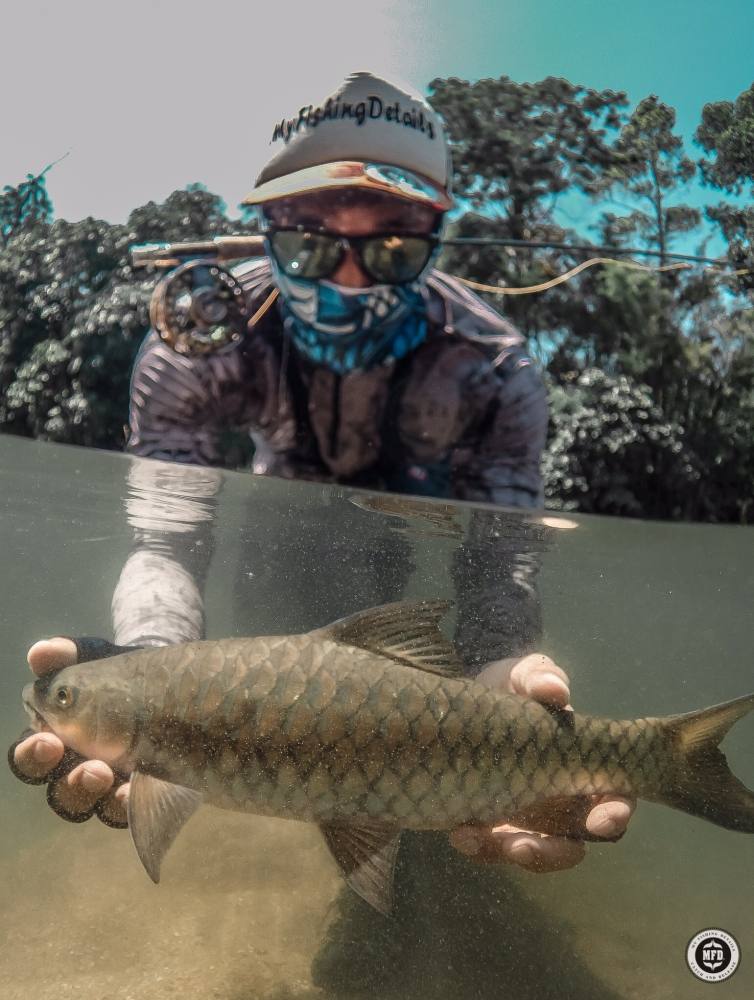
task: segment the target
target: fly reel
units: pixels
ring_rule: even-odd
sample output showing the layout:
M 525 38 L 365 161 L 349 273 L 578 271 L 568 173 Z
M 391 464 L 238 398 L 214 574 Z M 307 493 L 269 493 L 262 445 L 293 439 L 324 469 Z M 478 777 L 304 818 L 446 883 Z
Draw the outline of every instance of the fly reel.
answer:
M 190 260 L 173 269 L 160 280 L 154 290 L 150 305 L 150 318 L 152 325 L 162 339 L 176 352 L 185 355 L 200 355 L 212 353 L 240 340 L 245 330 L 247 321 L 246 298 L 242 287 L 234 276 L 211 259 Z

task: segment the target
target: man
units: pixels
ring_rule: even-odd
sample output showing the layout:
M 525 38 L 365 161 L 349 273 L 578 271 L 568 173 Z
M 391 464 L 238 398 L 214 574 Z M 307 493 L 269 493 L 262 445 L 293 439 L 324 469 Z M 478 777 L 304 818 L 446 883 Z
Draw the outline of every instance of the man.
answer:
M 227 424 L 250 429 L 256 442 L 255 472 L 522 507 L 542 505 L 539 458 L 545 439 L 547 414 L 544 388 L 515 331 L 458 281 L 431 268 L 444 215 L 451 206 L 449 158 L 441 121 L 423 99 L 366 73 L 356 73 L 322 103 L 305 105 L 273 126 L 273 154 L 245 203 L 259 206 L 270 258 L 238 268 L 251 316 L 247 335 L 239 342 L 202 357 L 177 353 L 153 331 L 142 349 L 133 373 L 130 452 L 202 466 L 218 462 L 218 435 Z M 48 796 L 62 816 L 75 820 L 97 810 L 103 820 L 122 825 L 128 786 L 113 787 L 113 772 L 98 760 L 59 765 L 64 747 L 51 733 L 22 739 L 10 756 L 17 775 L 35 780 L 51 777 Z M 509 861 L 534 871 L 557 870 L 577 863 L 585 851 L 580 840 L 533 835 L 502 823 L 494 829 L 459 829 L 450 838 L 458 849 L 483 861 Z M 138 552 L 125 568 L 115 597 L 116 640 L 128 643 L 178 641 L 197 637 L 201 627 L 194 618 L 172 632 L 143 602 L 145 573 L 156 572 L 155 587 L 165 593 L 178 570 L 170 560 L 144 562 Z M 505 656 L 480 672 L 484 681 L 561 707 L 569 703 L 568 677 L 543 654 L 514 655 L 493 643 L 487 656 Z M 34 644 L 28 661 L 36 674 L 104 651 L 101 645 L 59 638 Z M 634 804 L 622 798 L 596 802 L 581 820 L 585 837 L 615 839 L 624 830 Z M 495 601 L 485 594 L 470 616 L 488 637 L 501 625 L 494 620 Z M 462 651 L 479 660 L 481 643 Z

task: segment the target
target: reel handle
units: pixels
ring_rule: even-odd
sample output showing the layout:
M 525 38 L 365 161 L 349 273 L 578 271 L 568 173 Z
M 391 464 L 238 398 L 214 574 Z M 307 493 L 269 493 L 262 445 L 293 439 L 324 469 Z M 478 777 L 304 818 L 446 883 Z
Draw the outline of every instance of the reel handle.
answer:
M 228 261 L 265 256 L 264 239 L 260 234 L 246 236 L 221 236 L 205 241 L 142 244 L 134 246 L 130 249 L 132 266 L 137 267 L 151 265 L 162 268 L 175 267 L 193 258 L 209 258 L 219 261 Z

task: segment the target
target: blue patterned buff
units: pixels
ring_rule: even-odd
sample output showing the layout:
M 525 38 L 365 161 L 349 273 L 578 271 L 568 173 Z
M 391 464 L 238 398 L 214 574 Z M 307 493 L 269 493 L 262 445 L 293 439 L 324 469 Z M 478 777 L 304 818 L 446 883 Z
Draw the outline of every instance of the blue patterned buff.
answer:
M 273 277 L 280 293 L 280 302 L 285 328 L 299 351 L 316 364 L 322 365 L 339 374 L 365 369 L 402 358 L 423 341 L 427 331 L 426 308 L 426 289 L 421 278 L 408 285 L 372 285 L 366 288 L 349 288 L 324 280 L 318 281 L 287 277 L 271 257 Z

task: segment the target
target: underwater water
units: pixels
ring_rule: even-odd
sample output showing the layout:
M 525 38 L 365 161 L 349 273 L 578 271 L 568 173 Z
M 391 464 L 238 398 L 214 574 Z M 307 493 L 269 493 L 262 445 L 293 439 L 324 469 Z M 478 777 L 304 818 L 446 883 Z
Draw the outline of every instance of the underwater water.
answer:
M 407 835 L 398 860 L 395 915 L 384 919 L 345 887 L 317 829 L 294 822 L 202 809 L 170 849 L 158 887 L 143 872 L 126 831 L 110 830 L 95 820 L 76 827 L 60 820 L 46 807 L 43 788 L 22 785 L 1 767 L 0 880 L 0 996 L 5 1000 L 161 1000 L 173 997 L 233 1000 L 308 1000 L 321 997 L 576 999 L 750 998 L 754 992 L 754 836 L 732 833 L 665 807 L 641 803 L 621 843 L 589 846 L 584 862 L 572 871 L 543 875 L 475 864 L 451 850 L 443 833 Z M 545 627 L 539 646 L 568 671 L 578 710 L 620 718 L 690 711 L 754 691 L 754 532 L 750 528 L 678 525 L 582 517 L 541 519 L 482 506 L 400 502 L 344 488 L 195 470 L 91 451 L 0 437 L 0 618 L 3 640 L 0 679 L 0 736 L 7 747 L 26 724 L 19 695 L 29 676 L 24 656 L 30 643 L 52 634 L 112 636 L 110 600 L 137 532 L 184 548 L 205 575 L 206 637 L 304 631 L 372 604 L 413 597 L 453 597 L 466 655 L 512 654 L 529 641 L 537 625 L 536 579 Z M 713 986 L 694 980 L 685 963 L 686 942 L 707 926 L 733 933 L 741 948 L 741 965 L 731 980 Z M 754 787 L 754 716 L 740 722 L 723 745 L 736 775 Z M 493 641 L 474 630 L 474 607 L 492 600 L 501 620 Z

